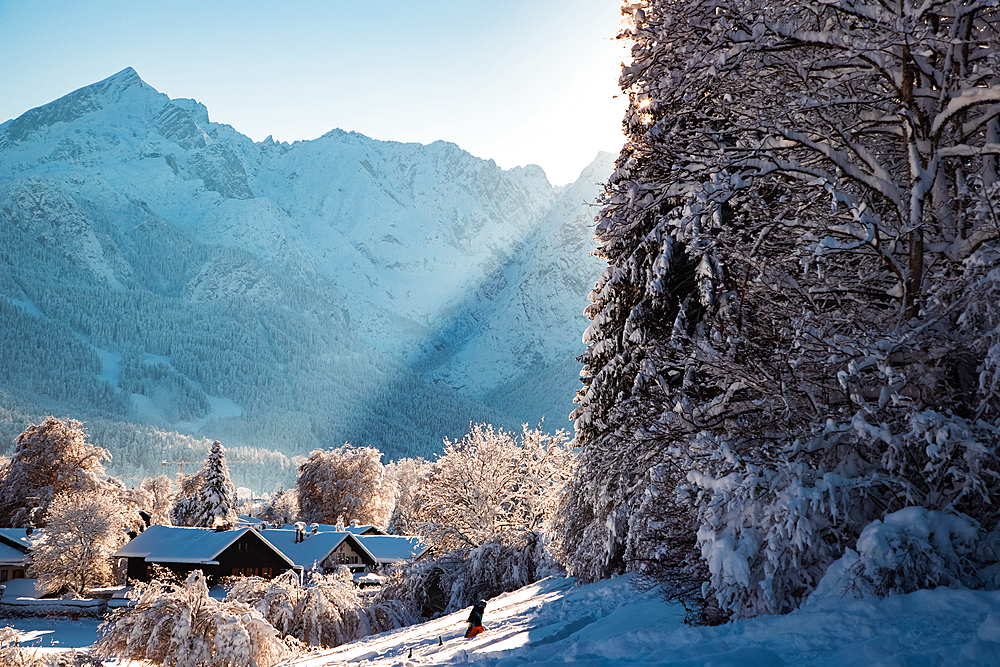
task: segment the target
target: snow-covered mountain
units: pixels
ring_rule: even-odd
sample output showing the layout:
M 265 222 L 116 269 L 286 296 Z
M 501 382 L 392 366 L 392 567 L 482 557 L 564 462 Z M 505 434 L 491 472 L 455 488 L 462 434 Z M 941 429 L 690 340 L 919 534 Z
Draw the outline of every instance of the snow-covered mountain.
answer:
M 549 427 L 562 427 L 572 404 L 586 295 L 601 270 L 601 262 L 589 256 L 593 200 L 612 165 L 612 156 L 602 154 L 574 185 L 553 188 L 537 166 L 503 170 L 444 141 L 426 145 L 380 142 L 341 129 L 304 143 L 254 142 L 228 125 L 212 122 L 203 104 L 158 93 L 131 68 L 0 125 L 0 306 L 6 349 L 0 385 L 29 412 L 84 409 L 127 421 L 140 420 L 244 444 L 296 453 L 317 445 L 374 443 L 392 455 L 424 452 L 443 437 L 459 437 L 472 418 L 514 425 L 547 417 Z

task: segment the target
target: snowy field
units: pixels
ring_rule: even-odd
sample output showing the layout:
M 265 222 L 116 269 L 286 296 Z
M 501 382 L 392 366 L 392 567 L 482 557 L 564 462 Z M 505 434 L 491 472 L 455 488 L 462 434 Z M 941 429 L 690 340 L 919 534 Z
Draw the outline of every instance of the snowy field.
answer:
M 908 667 L 973 665 L 1000 666 L 1000 592 L 958 591 L 944 588 L 876 600 L 814 600 L 790 615 L 741 621 L 714 628 L 684 626 L 681 609 L 663 603 L 655 594 L 640 594 L 631 589 L 626 576 L 592 585 L 575 588 L 572 579 L 552 578 L 491 600 L 484 619 L 487 632 L 472 641 L 463 639 L 468 609 L 418 626 L 409 627 L 282 663 L 283 667 L 323 667 L 339 665 L 364 665 L 370 667 L 400 667 L 473 663 L 487 667 L 575 663 L 579 665 L 650 665 L 735 667 L 810 666 Z M 26 632 L 26 644 L 58 648 L 86 646 L 96 635 L 96 621 L 13 620 L 14 626 Z

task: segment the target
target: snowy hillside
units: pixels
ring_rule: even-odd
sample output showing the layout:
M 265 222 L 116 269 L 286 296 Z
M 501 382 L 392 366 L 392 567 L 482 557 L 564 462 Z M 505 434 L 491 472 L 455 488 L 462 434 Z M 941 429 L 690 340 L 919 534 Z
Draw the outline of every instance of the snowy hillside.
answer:
M 0 386 L 25 413 L 86 410 L 88 417 L 138 423 L 298 454 L 320 444 L 375 444 L 391 455 L 424 454 L 444 437 L 459 437 L 472 419 L 514 425 L 546 418 L 555 428 L 564 426 L 575 388 L 586 295 L 602 269 L 589 255 L 593 201 L 613 162 L 602 154 L 574 185 L 555 189 L 537 166 L 503 170 L 444 141 L 428 145 L 381 142 L 337 129 L 306 143 L 253 142 L 230 126 L 210 121 L 207 108 L 192 100 L 167 98 L 129 69 L 0 125 L 0 220 L 6 232 L 0 243 L 0 315 L 11 343 Z M 520 382 L 543 390 L 493 408 L 488 404 Z
M 473 640 L 463 639 L 468 609 L 419 625 L 369 638 L 287 663 L 299 667 L 322 667 L 360 663 L 376 667 L 473 663 L 501 667 L 525 664 L 648 665 L 767 667 L 788 664 L 838 667 L 892 665 L 1000 665 L 1000 593 L 940 589 L 876 600 L 835 599 L 817 602 L 785 616 L 768 616 L 712 628 L 684 626 L 682 609 L 664 604 L 654 593 L 636 594 L 625 576 L 577 588 L 572 579 L 552 578 L 490 600 L 483 622 L 488 631 Z

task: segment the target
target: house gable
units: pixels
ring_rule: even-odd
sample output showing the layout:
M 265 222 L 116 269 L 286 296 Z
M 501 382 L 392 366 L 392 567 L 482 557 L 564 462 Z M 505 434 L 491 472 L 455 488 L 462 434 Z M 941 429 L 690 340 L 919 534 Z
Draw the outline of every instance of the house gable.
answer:
M 127 577 L 147 582 L 152 576 L 153 565 L 165 566 L 180 577 L 199 568 L 211 579 L 236 575 L 272 577 L 282 572 L 295 568 L 295 564 L 256 531 L 246 528 L 238 530 L 218 531 L 208 529 L 161 526 L 150 527 L 118 551 L 114 556 L 128 559 Z
M 323 569 L 332 569 L 342 564 L 355 569 L 377 566 L 377 561 L 358 539 L 358 537 L 348 532 L 306 532 L 300 541 L 296 541 L 296 530 L 268 529 L 261 531 L 262 537 L 270 542 L 296 564 L 306 570 L 310 570 L 316 567 Z

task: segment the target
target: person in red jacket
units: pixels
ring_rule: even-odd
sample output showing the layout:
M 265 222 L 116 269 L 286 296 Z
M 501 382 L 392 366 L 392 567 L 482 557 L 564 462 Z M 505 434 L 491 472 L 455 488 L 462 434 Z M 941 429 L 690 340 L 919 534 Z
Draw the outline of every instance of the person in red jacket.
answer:
M 483 616 L 486 605 L 486 600 L 481 600 L 473 606 L 468 619 L 470 626 L 465 635 L 465 639 L 471 639 L 484 631 L 483 623 Z

